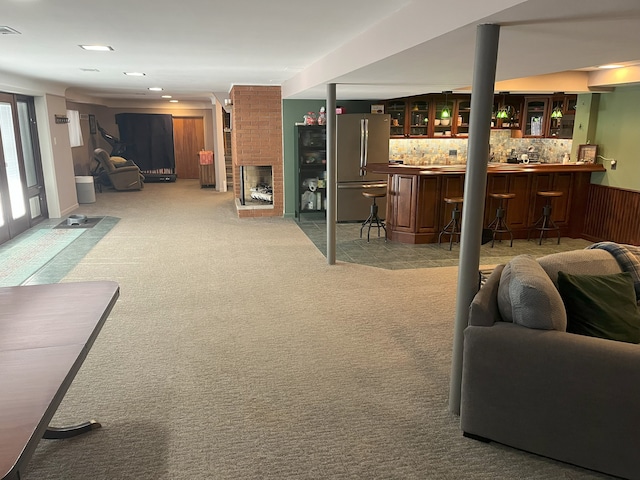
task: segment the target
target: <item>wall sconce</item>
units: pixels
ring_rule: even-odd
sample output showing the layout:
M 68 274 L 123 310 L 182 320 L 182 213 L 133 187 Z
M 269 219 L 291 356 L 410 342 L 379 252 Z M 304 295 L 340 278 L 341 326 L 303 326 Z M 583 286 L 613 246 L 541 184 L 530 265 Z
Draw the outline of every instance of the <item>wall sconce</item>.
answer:
M 228 98 L 227 98 L 225 99 L 224 100 L 224 105 L 227 106 L 233 106 L 232 100 Z
M 69 118 L 65 115 L 56 115 L 58 114 L 54 115 L 56 124 L 67 124 L 70 122 Z
M 597 158 L 600 158 L 604 163 L 605 161 L 610 163 L 611 170 L 616 170 L 618 161 L 613 158 L 607 158 L 601 155 L 597 155 Z

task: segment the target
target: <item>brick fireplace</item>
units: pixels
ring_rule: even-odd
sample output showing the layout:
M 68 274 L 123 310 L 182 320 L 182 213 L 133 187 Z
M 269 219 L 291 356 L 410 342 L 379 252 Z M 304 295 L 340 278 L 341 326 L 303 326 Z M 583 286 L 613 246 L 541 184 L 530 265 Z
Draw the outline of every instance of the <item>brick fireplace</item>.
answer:
M 231 115 L 231 133 L 233 176 L 233 186 L 236 199 L 236 207 L 239 217 L 283 216 L 284 207 L 284 190 L 283 169 L 281 87 L 259 86 L 234 86 L 230 92 L 233 108 Z M 251 171 L 265 172 L 270 166 L 270 172 L 273 203 L 259 202 L 246 202 L 242 205 L 240 199 L 242 195 L 243 179 L 247 180 L 247 174 Z M 246 188 L 252 186 L 244 184 L 246 197 Z M 240 176 L 244 171 L 244 177 Z

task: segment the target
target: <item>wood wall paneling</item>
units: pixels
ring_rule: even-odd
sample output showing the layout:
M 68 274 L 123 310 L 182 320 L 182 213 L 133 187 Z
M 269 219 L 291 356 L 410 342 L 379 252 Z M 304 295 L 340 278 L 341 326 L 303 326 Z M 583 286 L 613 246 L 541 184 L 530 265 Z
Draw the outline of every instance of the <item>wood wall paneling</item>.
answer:
M 638 219 L 640 208 L 640 192 L 592 184 L 589 187 L 588 199 L 583 232 L 583 237 L 594 242 L 601 241 L 611 241 L 625 244 L 640 245 L 640 223 Z

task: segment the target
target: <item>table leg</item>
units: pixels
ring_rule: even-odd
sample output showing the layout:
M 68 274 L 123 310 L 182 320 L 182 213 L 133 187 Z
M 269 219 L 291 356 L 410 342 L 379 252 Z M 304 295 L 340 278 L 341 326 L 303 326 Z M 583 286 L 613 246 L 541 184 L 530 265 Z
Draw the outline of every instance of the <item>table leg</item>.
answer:
M 53 427 L 49 426 L 43 435 L 43 439 L 63 439 L 72 437 L 100 428 L 101 424 L 94 420 L 85 422 L 78 425 L 66 427 Z

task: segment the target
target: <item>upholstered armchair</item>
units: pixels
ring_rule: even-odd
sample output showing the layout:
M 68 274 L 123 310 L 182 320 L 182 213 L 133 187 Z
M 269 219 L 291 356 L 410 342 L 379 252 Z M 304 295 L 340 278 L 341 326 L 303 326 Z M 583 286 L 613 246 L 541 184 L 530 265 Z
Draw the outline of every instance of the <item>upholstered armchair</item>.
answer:
M 141 190 L 144 186 L 144 177 L 137 166 L 131 162 L 126 162 L 124 166 L 118 166 L 111 158 L 107 151 L 103 149 L 99 148 L 94 150 L 94 157 L 108 177 L 115 190 Z

